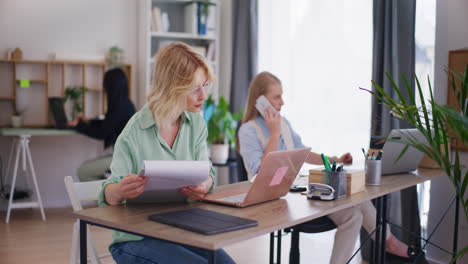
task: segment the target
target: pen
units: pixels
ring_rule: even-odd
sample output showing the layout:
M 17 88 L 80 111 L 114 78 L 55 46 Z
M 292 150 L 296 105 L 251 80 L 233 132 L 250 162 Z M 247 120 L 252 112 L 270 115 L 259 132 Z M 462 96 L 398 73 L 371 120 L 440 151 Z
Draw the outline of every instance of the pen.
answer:
M 383 153 L 383 152 L 384 151 L 380 150 L 376 159 L 377 160 L 381 160 Z
M 370 159 L 372 160 L 376 159 L 374 157 L 374 152 L 372 152 L 371 157 Z
M 367 158 L 367 156 L 365 151 L 363 147 L 362 149 L 363 154 L 365 158 L 366 160 Z
M 325 170 L 330 170 L 329 165 L 328 166 L 327 161 L 324 154 L 322 152 L 321 156 L 323 163 L 325 167 Z
M 332 171 L 336 171 L 336 162 L 333 162 L 332 169 Z
M 331 168 L 328 156 L 325 156 L 325 158 L 327 165 L 328 170 L 331 170 Z
M 341 164 L 337 169 L 338 172 L 343 171 L 343 164 Z

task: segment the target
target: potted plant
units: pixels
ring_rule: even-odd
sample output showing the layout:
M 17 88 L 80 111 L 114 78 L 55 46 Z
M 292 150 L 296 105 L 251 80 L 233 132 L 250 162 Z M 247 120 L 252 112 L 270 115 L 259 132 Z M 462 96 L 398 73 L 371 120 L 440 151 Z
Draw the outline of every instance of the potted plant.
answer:
M 17 128 L 22 126 L 22 112 L 23 114 L 24 110 L 17 109 L 19 108 L 15 106 L 14 108 L 13 115 L 11 117 L 11 121 L 12 127 Z
M 110 69 L 111 68 L 122 67 L 122 66 L 124 63 L 124 50 L 121 48 L 117 46 L 113 46 L 109 49 L 107 57 L 107 63 Z
M 72 119 L 73 121 L 77 116 L 78 114 L 83 112 L 83 98 L 88 89 L 86 86 L 70 86 L 72 87 L 67 87 L 65 90 L 65 96 L 64 100 L 66 103 L 69 99 L 70 100 L 72 104 L 72 109 L 71 113 Z
M 235 146 L 235 137 L 237 125 L 237 121 L 242 117 L 242 113 L 232 114 L 229 110 L 229 105 L 223 96 L 220 97 L 218 104 L 215 104 L 211 94 L 204 104 L 204 116 L 208 129 L 208 136 L 207 140 L 210 145 L 210 156 L 213 163 L 225 164 L 229 156 L 229 148 Z
M 411 92 L 408 80 L 403 76 L 405 90 L 408 94 L 408 100 L 402 95 L 403 89 L 398 87 L 389 74 L 387 72 L 387 77 L 390 81 L 398 99 L 395 99 L 390 96 L 376 83 L 372 81 L 376 91 L 371 91 L 363 88 L 359 88 L 369 92 L 374 96 L 382 103 L 388 107 L 392 114 L 407 121 L 422 133 L 428 143 L 420 142 L 414 138 L 409 138 L 405 147 L 399 157 L 405 153 L 409 146 L 411 146 L 423 152 L 436 163 L 437 163 L 450 179 L 463 206 L 466 220 L 468 220 L 468 199 L 466 193 L 468 182 L 468 172 L 466 165 L 462 165 L 460 161 L 459 149 L 450 149 L 451 141 L 455 138 L 465 146 L 468 144 L 468 100 L 466 99 L 468 94 L 468 64 L 465 72 L 460 74 L 451 72 L 453 76 L 451 84 L 452 88 L 457 99 L 458 110 L 444 105 L 440 105 L 435 102 L 432 92 L 430 80 L 428 80 L 430 95 L 429 99 L 424 98 L 421 86 L 417 77 L 415 77 L 418 94 Z M 454 260 L 462 256 L 468 252 L 468 246 L 466 246 L 458 252 Z M 421 107 L 416 104 L 416 95 L 420 97 Z M 459 83 L 455 78 L 459 78 Z M 461 84 L 457 87 L 457 83 Z

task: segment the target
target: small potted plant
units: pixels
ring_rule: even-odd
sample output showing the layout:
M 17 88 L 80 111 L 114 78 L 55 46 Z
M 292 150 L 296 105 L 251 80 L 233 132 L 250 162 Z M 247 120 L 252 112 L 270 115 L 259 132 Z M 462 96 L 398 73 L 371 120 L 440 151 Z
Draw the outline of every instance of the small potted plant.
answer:
M 20 109 L 16 106 L 14 108 L 13 115 L 11 117 L 11 121 L 12 127 L 17 128 L 22 126 L 22 113 L 25 111 Z
M 210 158 L 214 163 L 225 164 L 229 156 L 229 148 L 235 146 L 235 135 L 237 126 L 237 122 L 242 117 L 242 113 L 232 114 L 229 110 L 229 105 L 223 96 L 220 97 L 217 105 L 215 103 L 211 95 L 205 102 L 204 109 L 204 117 L 208 127 L 208 142 L 210 145 Z
M 122 66 L 124 63 L 124 50 L 121 48 L 117 46 L 113 46 L 109 49 L 107 57 L 107 63 L 110 69 L 111 68 L 122 67 Z
M 72 109 L 71 113 L 72 119 L 73 121 L 77 116 L 78 114 L 83 112 L 83 98 L 85 93 L 87 92 L 88 88 L 84 86 L 70 86 L 72 87 L 67 87 L 65 90 L 65 96 L 64 100 L 66 103 L 69 99 L 70 100 L 72 104 Z

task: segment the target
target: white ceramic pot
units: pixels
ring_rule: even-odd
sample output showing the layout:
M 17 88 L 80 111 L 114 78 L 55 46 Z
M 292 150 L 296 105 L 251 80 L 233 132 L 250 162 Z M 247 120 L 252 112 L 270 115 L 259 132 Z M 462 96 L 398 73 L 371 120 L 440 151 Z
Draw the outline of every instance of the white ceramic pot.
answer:
M 227 144 L 212 144 L 210 149 L 210 153 L 211 161 L 214 163 L 223 164 L 227 162 L 229 155 L 229 145 Z
M 16 127 L 15 128 L 23 126 L 22 125 L 22 116 L 18 116 L 15 115 L 11 116 L 11 121 L 12 127 Z

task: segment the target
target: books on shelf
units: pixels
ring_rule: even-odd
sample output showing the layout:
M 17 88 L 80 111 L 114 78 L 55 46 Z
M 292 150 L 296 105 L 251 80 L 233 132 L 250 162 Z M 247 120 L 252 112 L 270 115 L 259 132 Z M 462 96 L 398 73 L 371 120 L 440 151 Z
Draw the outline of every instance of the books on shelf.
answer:
M 194 2 L 186 5 L 184 10 L 185 16 L 185 27 L 184 29 L 186 33 L 195 34 L 199 33 L 198 32 L 197 12 L 197 4 L 198 3 Z
M 214 42 L 210 42 L 208 46 L 208 48 L 206 54 L 206 58 L 210 61 L 215 61 L 216 55 L 215 44 Z
M 192 46 L 194 45 L 190 46 L 198 53 L 204 57 L 208 56 L 207 55 L 207 51 L 205 46 Z
M 162 31 L 162 21 L 160 8 L 156 7 L 153 7 L 151 11 L 151 31 L 153 32 L 157 32 Z
M 216 23 L 217 25 L 216 16 L 216 5 L 209 5 L 208 8 L 208 17 L 206 23 L 206 35 L 210 36 L 214 36 L 216 31 Z
M 216 28 L 216 5 L 211 3 L 204 2 L 198 1 L 187 4 L 184 11 L 185 15 L 185 32 L 193 34 L 204 35 L 214 35 Z

